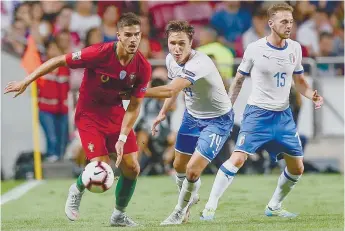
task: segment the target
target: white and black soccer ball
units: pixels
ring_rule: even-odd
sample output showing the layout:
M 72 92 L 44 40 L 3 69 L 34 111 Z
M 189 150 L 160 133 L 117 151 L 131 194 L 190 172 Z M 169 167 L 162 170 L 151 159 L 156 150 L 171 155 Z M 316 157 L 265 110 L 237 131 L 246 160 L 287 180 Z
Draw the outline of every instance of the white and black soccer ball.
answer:
M 107 163 L 99 161 L 96 161 L 89 163 L 85 168 L 82 175 L 82 181 L 86 189 L 87 188 L 90 192 L 97 193 L 102 193 L 110 189 L 114 181 L 114 173 L 112 169 Z

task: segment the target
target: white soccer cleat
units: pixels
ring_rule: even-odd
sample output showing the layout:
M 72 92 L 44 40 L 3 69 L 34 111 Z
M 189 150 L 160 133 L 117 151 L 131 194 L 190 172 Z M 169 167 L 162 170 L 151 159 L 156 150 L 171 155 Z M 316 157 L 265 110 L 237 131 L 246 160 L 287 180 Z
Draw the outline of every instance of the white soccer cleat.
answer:
M 79 208 L 82 196 L 84 192 L 80 192 L 77 187 L 76 184 L 77 183 L 75 183 L 70 186 L 68 195 L 67 200 L 65 206 L 65 213 L 69 220 L 74 221 L 78 219 L 79 217 Z
M 110 219 L 110 222 L 111 226 L 124 227 L 134 227 L 139 225 L 135 222 L 124 213 L 118 213 L 114 211 Z
M 185 216 L 185 212 L 184 211 L 179 209 L 175 209 L 170 216 L 163 221 L 160 225 L 175 225 L 182 224 L 183 221 Z
M 206 208 L 201 212 L 200 216 L 200 220 L 206 221 L 210 221 L 214 220 L 215 216 L 215 211 L 214 209 Z
M 190 211 L 191 207 L 196 204 L 200 201 L 200 198 L 198 194 L 197 194 L 193 197 L 193 201 L 192 199 L 191 203 L 188 204 L 185 215 L 183 220 L 183 224 L 184 223 L 188 222 L 190 215 L 191 212 Z

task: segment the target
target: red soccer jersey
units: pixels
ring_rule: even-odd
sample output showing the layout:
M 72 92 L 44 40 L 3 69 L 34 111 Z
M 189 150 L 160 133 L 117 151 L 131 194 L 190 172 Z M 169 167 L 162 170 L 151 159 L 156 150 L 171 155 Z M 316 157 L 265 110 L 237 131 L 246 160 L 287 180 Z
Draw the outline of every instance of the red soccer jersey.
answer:
M 117 58 L 116 49 L 117 42 L 110 42 L 108 43 L 98 44 L 85 48 L 80 51 L 72 53 L 66 55 L 66 62 L 70 68 L 85 68 L 83 80 L 80 89 L 80 93 L 77 108 L 77 114 L 81 112 L 87 112 L 100 114 L 103 116 L 107 116 L 113 113 L 120 106 L 122 106 L 122 100 L 119 94 L 122 91 L 131 89 L 132 96 L 139 98 L 143 98 L 145 94 L 147 85 L 151 77 L 151 67 L 149 63 L 139 51 L 134 56 L 130 63 L 123 67 Z

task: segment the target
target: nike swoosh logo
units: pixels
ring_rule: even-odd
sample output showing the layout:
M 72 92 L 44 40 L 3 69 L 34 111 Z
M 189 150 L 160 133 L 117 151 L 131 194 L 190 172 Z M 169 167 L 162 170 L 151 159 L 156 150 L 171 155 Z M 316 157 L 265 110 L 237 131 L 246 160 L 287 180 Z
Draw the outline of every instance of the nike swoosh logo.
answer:
M 94 175 L 98 175 L 103 172 L 105 171 L 101 171 L 99 172 L 94 172 Z
M 265 55 L 262 56 L 264 57 L 268 59 L 270 58 Z

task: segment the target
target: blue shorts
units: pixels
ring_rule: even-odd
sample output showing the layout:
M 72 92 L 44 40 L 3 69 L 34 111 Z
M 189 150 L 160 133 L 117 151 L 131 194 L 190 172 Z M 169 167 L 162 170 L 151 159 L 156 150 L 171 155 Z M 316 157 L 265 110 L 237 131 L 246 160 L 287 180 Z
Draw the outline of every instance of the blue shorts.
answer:
M 239 135 L 235 147 L 235 151 L 241 151 L 250 154 L 254 154 L 258 148 L 262 148 L 269 152 L 271 158 L 276 161 L 282 158 L 283 153 L 296 157 L 303 157 L 303 153 L 301 143 L 290 107 L 283 111 L 272 111 L 260 108 L 253 105 L 247 105 L 244 111 Z
M 234 114 L 232 110 L 226 114 L 219 117 L 207 119 L 198 119 L 192 116 L 186 111 L 184 114 L 181 126 L 177 135 L 175 150 L 183 154 L 192 155 L 196 150 L 206 159 L 211 162 L 217 155 L 228 138 L 232 129 L 234 122 Z

